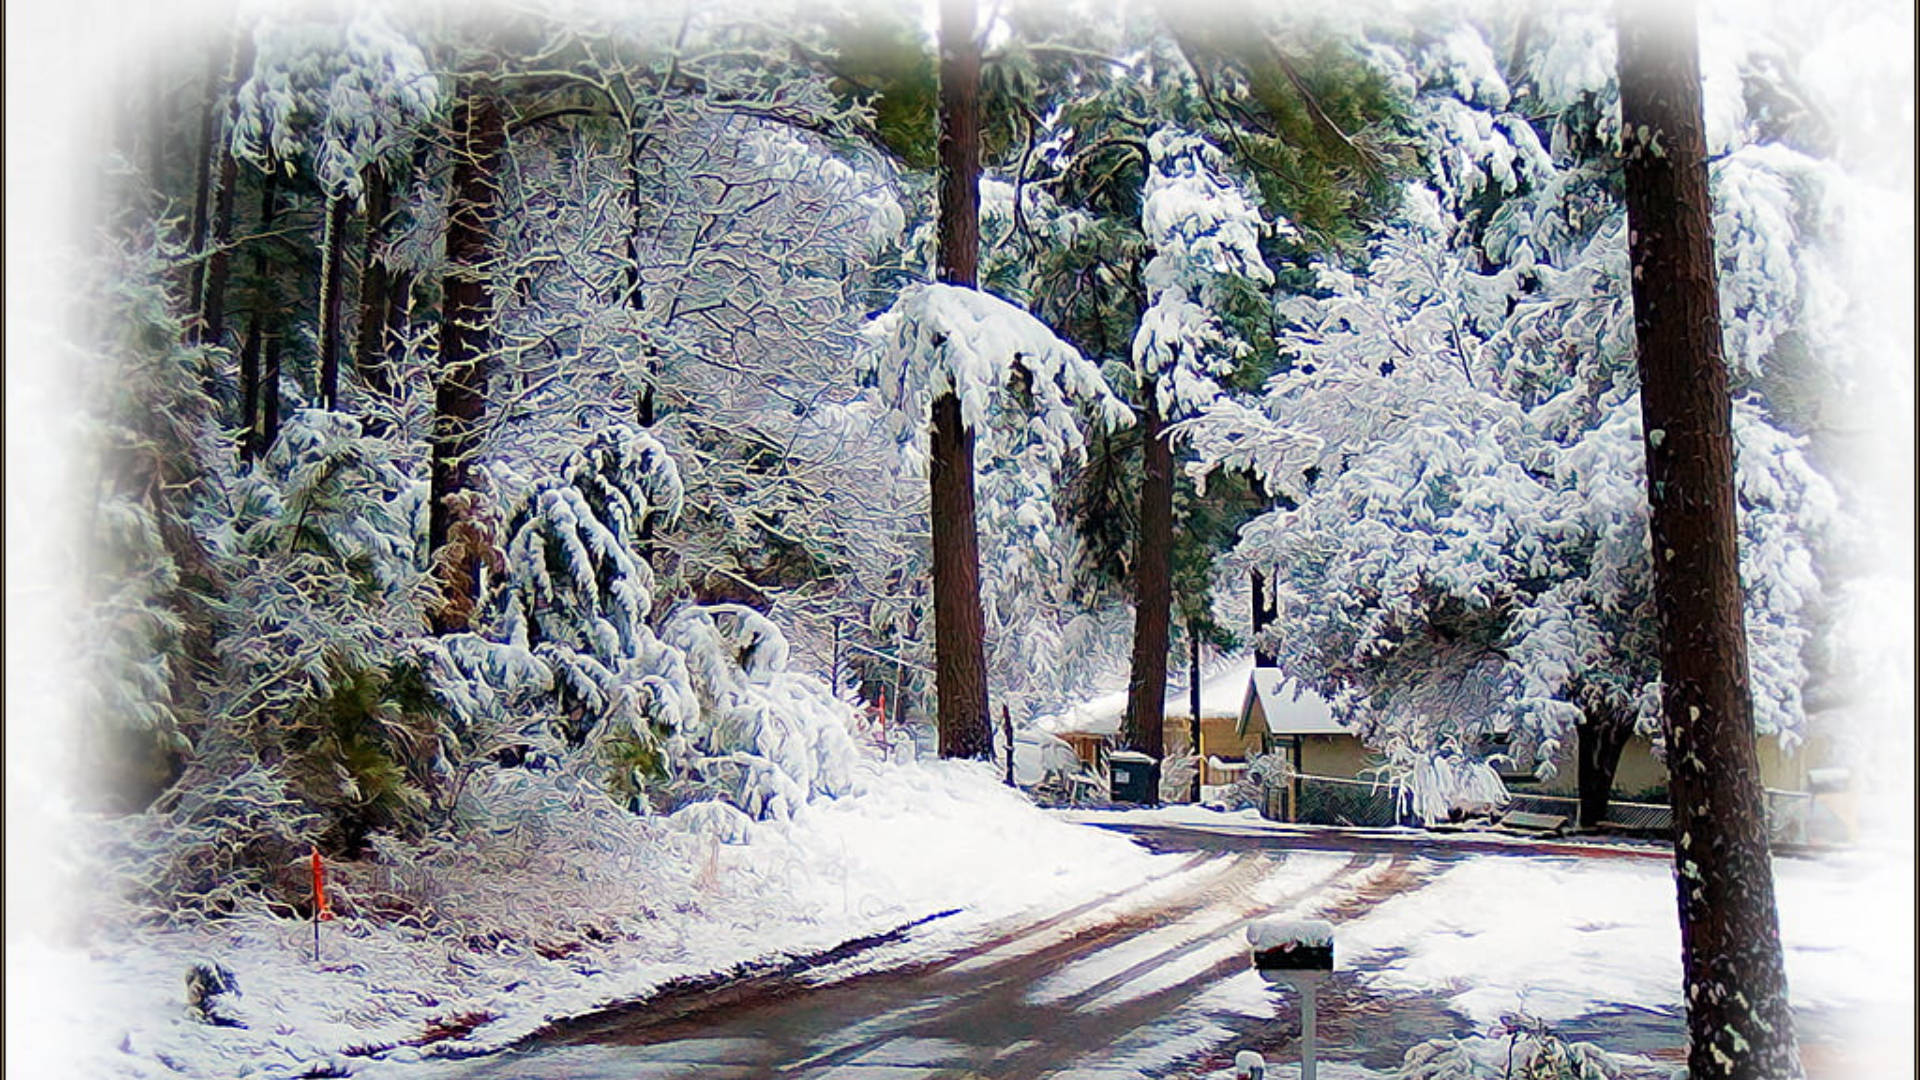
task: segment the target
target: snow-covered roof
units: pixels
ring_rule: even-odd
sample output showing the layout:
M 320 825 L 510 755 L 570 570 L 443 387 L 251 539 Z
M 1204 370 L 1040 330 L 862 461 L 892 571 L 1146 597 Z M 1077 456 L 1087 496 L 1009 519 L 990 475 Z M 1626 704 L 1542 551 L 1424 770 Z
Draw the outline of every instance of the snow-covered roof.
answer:
M 1239 716 L 1244 723 L 1251 724 L 1252 705 L 1257 696 L 1261 704 L 1268 734 L 1277 736 L 1312 734 L 1353 734 L 1350 729 L 1335 719 L 1327 702 L 1316 694 L 1291 683 L 1280 669 L 1264 667 L 1251 670 Z
M 1203 719 L 1237 719 L 1241 714 L 1249 676 L 1253 669 L 1252 655 L 1228 658 L 1210 669 L 1204 667 L 1201 683 L 1201 714 Z M 1125 687 L 1089 700 L 1062 713 L 1039 719 L 1038 725 L 1048 731 L 1110 735 L 1118 733 L 1125 712 L 1128 694 Z M 1189 689 L 1182 686 L 1168 689 L 1165 699 L 1166 717 L 1189 717 Z

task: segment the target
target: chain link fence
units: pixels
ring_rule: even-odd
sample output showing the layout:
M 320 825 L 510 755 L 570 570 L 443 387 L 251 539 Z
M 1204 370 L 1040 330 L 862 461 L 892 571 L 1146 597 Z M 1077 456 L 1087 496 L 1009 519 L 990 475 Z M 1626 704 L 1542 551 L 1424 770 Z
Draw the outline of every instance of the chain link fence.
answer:
M 1265 786 L 1262 814 L 1271 820 L 1354 827 L 1388 827 L 1399 823 L 1396 791 L 1391 784 L 1305 774 L 1295 774 L 1285 779 L 1270 779 Z

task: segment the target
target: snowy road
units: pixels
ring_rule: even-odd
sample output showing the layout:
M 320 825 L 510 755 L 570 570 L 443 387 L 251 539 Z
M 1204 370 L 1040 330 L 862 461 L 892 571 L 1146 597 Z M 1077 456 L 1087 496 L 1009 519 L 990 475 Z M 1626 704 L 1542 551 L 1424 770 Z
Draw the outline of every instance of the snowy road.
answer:
M 972 942 L 938 959 L 873 970 L 885 958 L 868 958 L 802 979 L 788 977 L 729 989 L 718 999 L 571 1024 L 522 1052 L 468 1063 L 447 1075 L 468 1078 L 504 1078 L 837 1077 L 1134 1077 L 1195 1058 L 1256 1023 L 1293 1023 L 1291 1008 L 1250 973 L 1242 930 L 1247 919 L 1276 912 L 1350 919 L 1392 896 L 1418 887 L 1442 865 L 1422 855 L 1266 850 L 1197 854 L 1175 889 L 1144 909 L 1128 894 L 1116 895 Z M 1432 1008 L 1405 1014 L 1423 1038 L 1449 1023 Z M 1340 1020 L 1324 1012 L 1329 1030 Z
M 1674 1062 L 1685 1036 L 1680 1013 L 1665 1002 L 1678 975 L 1668 867 L 1660 858 L 1596 858 L 1508 849 L 1499 858 L 1438 845 L 1392 846 L 1356 838 L 1349 852 L 1332 836 L 1297 847 L 1197 832 L 1155 830 L 1153 846 L 1192 852 L 1184 868 L 1162 880 L 1014 925 L 943 939 L 933 928 L 804 975 L 763 977 L 563 1024 L 515 1053 L 428 1068 L 437 1080 L 654 1080 L 658 1078 L 873 1078 L 992 1077 L 998 1080 L 1078 1080 L 1219 1076 L 1235 1049 L 1254 1046 L 1280 1062 L 1292 1060 L 1298 1021 L 1295 1000 L 1250 973 L 1242 930 L 1250 916 L 1326 917 L 1341 927 L 1342 967 L 1321 994 L 1322 1077 L 1337 1080 L 1385 1075 L 1422 1039 L 1484 1032 L 1499 1013 L 1515 1005 L 1549 1018 L 1561 1035 Z M 1867 1075 L 1818 1067 L 1819 1046 L 1839 1043 L 1831 1000 L 1799 1012 L 1813 1076 Z M 1827 940 L 1790 952 L 1790 966 L 1827 963 L 1847 950 Z M 1829 869 L 1787 870 L 1787 897 Z

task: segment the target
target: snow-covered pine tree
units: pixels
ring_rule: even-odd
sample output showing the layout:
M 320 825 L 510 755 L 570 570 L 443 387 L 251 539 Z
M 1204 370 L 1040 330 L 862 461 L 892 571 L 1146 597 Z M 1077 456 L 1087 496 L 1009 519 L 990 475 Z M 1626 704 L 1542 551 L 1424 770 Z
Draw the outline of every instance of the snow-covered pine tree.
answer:
M 534 483 L 505 525 L 497 564 L 487 576 L 485 628 L 490 637 L 527 652 L 549 670 L 556 735 L 570 749 L 614 735 L 629 742 L 635 756 L 653 754 L 660 739 L 694 714 L 678 654 L 662 646 L 649 624 L 655 600 L 652 568 L 637 554 L 641 530 L 649 521 L 669 523 L 681 512 L 682 490 L 677 467 L 658 441 L 629 427 L 605 428 L 565 461 L 557 476 Z
M 1134 560 L 1136 622 L 1124 737 L 1128 747 L 1158 759 L 1164 755 L 1164 704 L 1173 583 L 1174 454 L 1167 426 L 1198 414 L 1221 396 L 1220 380 L 1229 375 L 1251 348 L 1215 314 L 1228 282 L 1238 280 L 1265 287 L 1275 280 L 1260 250 L 1262 235 L 1274 228 L 1233 175 L 1223 154 L 1203 138 L 1164 128 L 1148 138 L 1149 169 L 1142 199 L 1142 232 L 1153 253 L 1143 271 L 1147 302 L 1133 340 L 1132 361 L 1142 406 L 1143 465 L 1138 536 Z
M 366 170 L 405 147 L 412 135 L 432 119 L 440 104 L 440 86 L 421 49 L 400 32 L 378 7 L 363 7 L 345 22 L 267 14 L 255 28 L 253 74 L 236 92 L 232 145 L 239 156 L 263 169 L 302 168 L 317 181 L 325 206 L 320 216 L 317 357 L 314 382 L 316 403 L 334 409 L 339 402 L 339 361 L 345 334 L 344 272 L 350 204 L 364 196 Z
M 1255 409 L 1223 402 L 1190 430 L 1203 460 L 1253 468 L 1299 504 L 1249 525 L 1237 557 L 1267 573 L 1283 619 L 1271 638 L 1283 666 L 1327 694 L 1376 746 L 1392 755 L 1469 751 L 1484 730 L 1506 733 L 1520 758 L 1550 769 L 1576 732 L 1584 818 L 1598 820 L 1627 734 L 1657 730 L 1657 677 L 1622 212 L 1609 190 L 1606 157 L 1617 142 L 1608 69 L 1548 61 L 1609 37 L 1594 16 L 1570 11 L 1539 19 L 1522 55 L 1520 93 L 1559 112 L 1545 136 L 1509 106 L 1516 98 L 1475 27 L 1417 37 L 1393 22 L 1375 28 L 1375 57 L 1412 98 L 1410 113 L 1427 147 L 1428 182 L 1409 187 L 1401 217 L 1375 240 L 1364 274 L 1328 264 L 1320 272 L 1321 297 L 1285 303 L 1298 356 Z M 1775 146 L 1745 144 L 1759 129 L 1730 115 L 1715 183 L 1734 195 L 1720 207 L 1724 291 L 1752 298 L 1728 311 L 1734 380 L 1746 393 L 1735 409 L 1754 670 L 1758 727 L 1792 745 L 1802 731 L 1803 652 L 1820 586 L 1814 570 L 1834 499 L 1798 440 L 1782 432 L 1759 373 L 1787 361 L 1778 348 L 1808 297 L 1817 297 L 1818 257 L 1785 255 L 1819 196 L 1777 178 L 1809 175 L 1806 159 Z M 1276 440 L 1316 437 L 1324 448 L 1308 468 L 1262 466 L 1288 460 Z
M 680 607 L 654 633 L 655 579 L 639 548 L 647 524 L 670 525 L 682 513 L 683 493 L 678 467 L 653 435 L 622 426 L 604 429 L 568 458 L 557 475 L 532 484 L 507 524 L 499 564 L 490 570 L 480 631 L 424 641 L 441 692 L 467 724 L 491 732 L 490 754 L 501 763 L 538 766 L 553 758 L 598 761 L 614 794 L 637 812 L 666 811 L 698 798 L 724 798 L 756 818 L 789 816 L 813 798 L 851 791 L 854 750 L 847 728 L 852 712 L 815 676 L 788 670 L 788 639 L 768 618 L 738 604 Z
M 460 79 L 451 120 L 453 170 L 448 190 L 445 272 L 434 386 L 433 422 L 429 440 L 431 482 L 429 544 L 437 565 L 444 600 L 433 617 L 437 631 L 455 632 L 468 626 L 477 594 L 480 556 L 473 533 L 474 494 L 471 474 L 486 409 L 488 379 L 494 365 L 494 266 L 496 220 L 502 215 L 500 174 L 506 161 L 507 135 L 499 88 L 485 75 Z

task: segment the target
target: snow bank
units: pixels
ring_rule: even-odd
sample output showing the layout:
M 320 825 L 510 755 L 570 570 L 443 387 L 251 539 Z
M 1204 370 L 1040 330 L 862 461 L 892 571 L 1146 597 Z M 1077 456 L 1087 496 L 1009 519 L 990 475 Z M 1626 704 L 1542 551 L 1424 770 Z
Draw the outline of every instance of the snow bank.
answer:
M 291 1077 L 330 1063 L 366 1074 L 369 1056 L 395 1064 L 449 1049 L 502 1047 L 550 1020 L 645 995 L 672 978 L 723 970 L 764 956 L 812 952 L 958 907 L 959 913 L 933 924 L 953 944 L 1013 915 L 1043 916 L 1171 871 L 1181 859 L 1149 854 L 1123 838 L 1051 818 L 997 782 L 992 768 L 978 763 L 861 764 L 856 794 L 803 806 L 789 820 L 749 821 L 744 814 L 688 810 L 670 819 L 628 817 L 619 830 L 601 829 L 592 856 L 624 867 L 629 893 L 567 894 L 552 851 L 577 842 L 564 827 L 514 838 L 525 848 L 525 866 L 496 865 L 492 888 L 524 907 L 551 890 L 624 910 L 571 910 L 562 921 L 522 919 L 504 933 L 488 919 L 385 922 L 349 917 L 322 925 L 322 962 L 313 963 L 311 923 L 250 914 L 194 927 L 97 932 L 91 940 L 8 942 L 10 1024 L 58 1034 L 39 1043 L 65 1059 L 64 1075 L 136 1077 Z M 209 1027 L 186 1016 L 184 978 L 191 963 L 217 962 L 236 973 L 241 991 L 230 1009 L 245 1027 Z M 42 978 L 85 989 L 68 1000 L 27 992 Z M 349 864 L 338 871 L 343 880 L 368 871 Z M 476 899 L 466 910 L 493 914 Z
M 1376 991 L 1445 992 L 1453 1009 L 1482 1026 L 1521 1012 L 1551 1024 L 1618 1006 L 1677 1010 L 1682 1007 L 1680 953 L 1671 864 L 1656 860 L 1480 858 L 1459 863 L 1417 891 L 1395 897 L 1340 927 L 1341 968 L 1356 971 Z M 1910 889 L 1911 862 L 1889 864 L 1845 857 L 1775 861 L 1776 893 L 1789 986 L 1794 1006 L 1845 1012 L 1874 1006 L 1903 1017 L 1911 1009 L 1911 909 L 1900 906 Z M 1877 978 L 1862 978 L 1868 957 L 1876 957 Z

